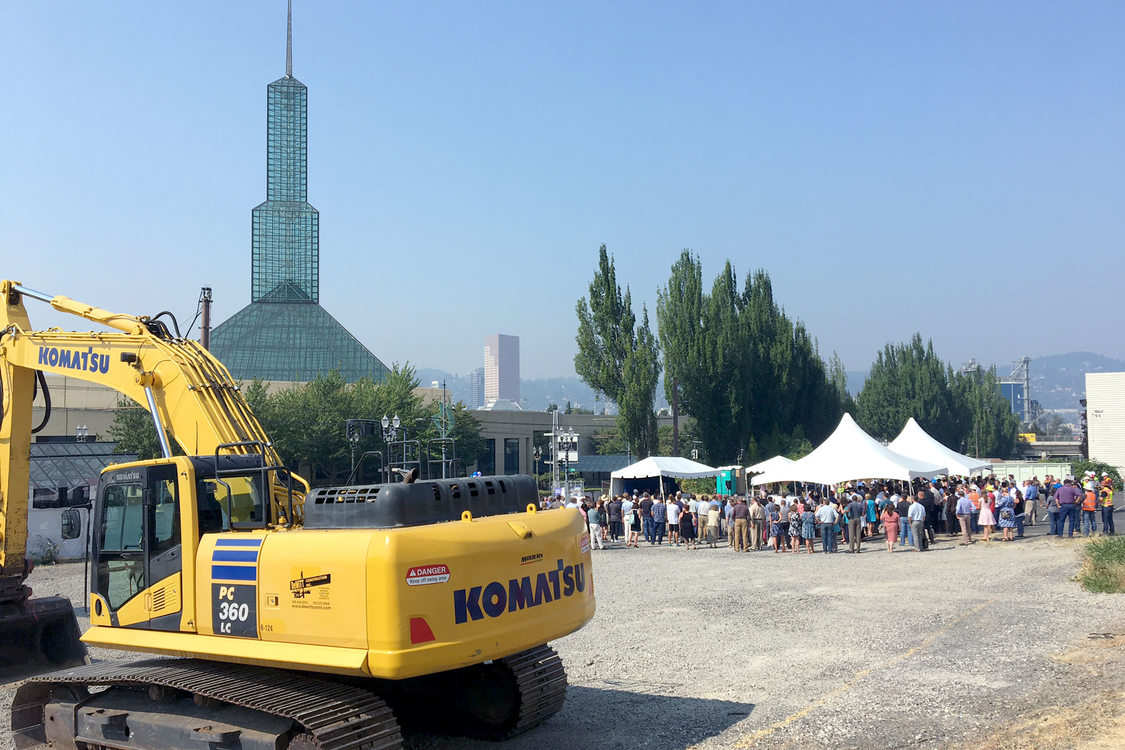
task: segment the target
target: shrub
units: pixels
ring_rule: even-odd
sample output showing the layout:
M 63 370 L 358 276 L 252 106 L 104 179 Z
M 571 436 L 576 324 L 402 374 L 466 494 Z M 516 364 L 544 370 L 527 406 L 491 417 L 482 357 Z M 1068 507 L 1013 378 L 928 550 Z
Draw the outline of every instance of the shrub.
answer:
M 29 557 L 34 564 L 39 565 L 53 564 L 58 560 L 59 546 L 46 537 L 40 537 L 35 550 L 29 550 Z
M 1114 482 L 1115 488 L 1120 489 L 1122 486 L 1122 479 L 1117 469 L 1107 463 L 1087 460 L 1072 462 L 1071 467 L 1072 475 L 1081 482 L 1084 472 L 1089 471 L 1094 471 L 1100 481 L 1103 472 L 1107 473 Z
M 1083 561 L 1078 579 L 1086 590 L 1097 593 L 1125 593 L 1125 536 L 1107 536 L 1094 539 L 1087 544 L 1083 553 Z

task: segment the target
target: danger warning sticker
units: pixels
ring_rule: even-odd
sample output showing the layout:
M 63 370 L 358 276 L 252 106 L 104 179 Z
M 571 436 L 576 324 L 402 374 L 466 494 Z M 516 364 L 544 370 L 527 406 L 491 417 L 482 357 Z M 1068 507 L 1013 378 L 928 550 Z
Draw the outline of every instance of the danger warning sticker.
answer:
M 450 578 L 450 572 L 447 565 L 440 564 L 413 567 L 408 570 L 406 576 L 406 581 L 408 585 L 415 586 L 442 583 L 448 582 Z

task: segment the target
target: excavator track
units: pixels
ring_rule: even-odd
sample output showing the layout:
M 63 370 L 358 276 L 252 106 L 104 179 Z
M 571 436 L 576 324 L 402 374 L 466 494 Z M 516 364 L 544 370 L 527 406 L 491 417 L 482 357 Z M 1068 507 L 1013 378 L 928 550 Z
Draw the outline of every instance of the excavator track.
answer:
M 443 699 L 454 708 L 440 725 L 440 731 L 492 740 L 502 740 L 531 729 L 559 711 L 565 700 L 567 677 L 561 660 L 553 649 L 545 645 L 487 663 L 439 675 Z
M 76 717 L 86 701 L 96 699 L 99 694 L 88 697 L 87 686 L 146 688 L 155 705 L 165 691 L 191 694 L 197 705 L 224 704 L 290 720 L 296 726 L 291 733 L 290 748 L 330 750 L 395 750 L 402 745 L 401 731 L 392 710 L 377 695 L 363 688 L 306 673 L 193 659 L 155 659 L 129 662 L 104 662 L 38 676 L 24 683 L 17 692 L 12 711 L 12 732 L 19 749 L 47 746 L 50 706 L 53 692 L 69 693 Z M 209 725 L 192 729 L 193 747 L 222 749 L 238 738 L 237 727 L 222 733 Z M 82 736 L 74 745 L 81 748 L 146 746 L 126 743 L 121 736 L 115 742 Z M 115 716 L 113 711 L 99 710 L 97 718 L 105 727 L 115 723 L 119 732 L 128 736 L 128 716 Z M 171 747 L 171 742 L 153 747 Z
M 509 669 L 516 683 L 520 699 L 518 721 L 502 736 L 510 737 L 533 728 L 560 710 L 565 700 L 567 685 L 567 678 L 563 664 L 557 652 L 545 645 L 501 659 L 504 666 Z

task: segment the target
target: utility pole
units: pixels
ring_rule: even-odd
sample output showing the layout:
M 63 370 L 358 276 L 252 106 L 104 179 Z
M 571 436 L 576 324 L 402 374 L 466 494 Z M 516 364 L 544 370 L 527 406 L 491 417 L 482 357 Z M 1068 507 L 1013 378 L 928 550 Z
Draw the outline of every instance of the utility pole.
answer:
M 446 379 L 442 378 L 442 385 L 441 433 L 442 443 L 442 479 L 447 478 L 447 473 L 448 467 L 447 462 L 446 441 L 448 430 L 447 390 L 446 385 Z
M 679 416 L 678 379 L 673 378 L 672 385 L 672 415 L 673 419 L 672 448 L 672 454 L 679 457 L 679 428 L 678 424 Z
M 559 411 L 557 407 L 552 414 L 551 451 L 551 483 L 552 491 L 559 485 L 558 449 L 559 431 Z

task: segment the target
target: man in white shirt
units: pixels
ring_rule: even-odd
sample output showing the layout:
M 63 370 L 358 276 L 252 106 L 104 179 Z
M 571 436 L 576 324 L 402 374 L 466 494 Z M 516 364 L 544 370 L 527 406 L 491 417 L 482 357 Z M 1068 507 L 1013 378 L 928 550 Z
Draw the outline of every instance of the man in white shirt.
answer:
M 927 514 L 925 506 L 921 502 L 924 490 L 919 490 L 916 497 L 912 498 L 912 502 L 909 508 L 908 517 L 912 530 L 916 549 L 920 552 L 926 551 L 925 527 Z
M 820 524 L 822 543 L 822 548 L 824 553 L 835 551 L 836 545 L 836 541 L 835 524 L 838 519 L 838 513 L 834 507 L 829 503 L 825 502 L 819 506 L 815 514 L 816 521 Z
M 673 500 L 669 500 L 667 504 L 667 511 L 666 511 L 669 534 L 669 544 L 677 547 L 680 543 L 679 528 L 681 510 L 681 506 Z

